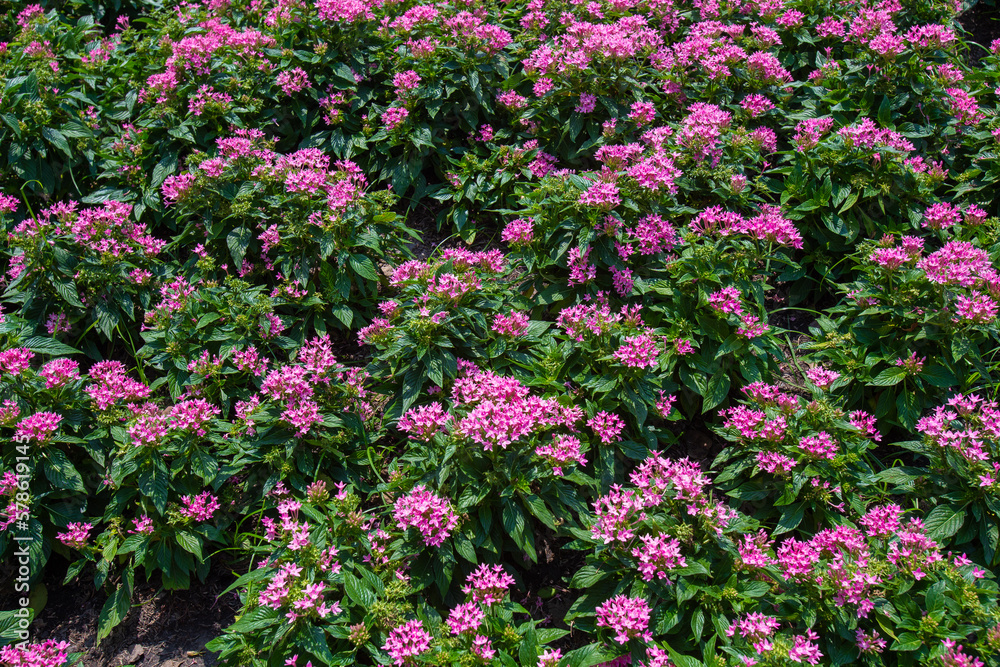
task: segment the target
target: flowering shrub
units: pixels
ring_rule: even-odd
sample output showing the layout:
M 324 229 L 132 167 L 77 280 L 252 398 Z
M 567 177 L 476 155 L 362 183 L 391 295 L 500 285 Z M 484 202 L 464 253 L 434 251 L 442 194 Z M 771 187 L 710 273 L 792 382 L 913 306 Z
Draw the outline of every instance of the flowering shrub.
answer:
M 96 641 L 124 620 L 140 585 L 180 590 L 227 566 L 243 607 L 238 619 L 209 646 L 223 665 L 289 667 L 353 664 L 582 667 L 590 665 L 1000 665 L 998 431 L 1000 42 L 972 43 L 951 0 L 683 2 L 672 0 L 457 2 L 221 0 L 123 2 L 6 2 L 0 16 L 0 283 L 0 554 L 13 560 L 29 542 L 26 586 L 57 570 L 92 580 L 107 593 Z M 76 659 L 62 641 L 19 638 L 22 611 L 0 611 L 0 664 L 61 666 Z

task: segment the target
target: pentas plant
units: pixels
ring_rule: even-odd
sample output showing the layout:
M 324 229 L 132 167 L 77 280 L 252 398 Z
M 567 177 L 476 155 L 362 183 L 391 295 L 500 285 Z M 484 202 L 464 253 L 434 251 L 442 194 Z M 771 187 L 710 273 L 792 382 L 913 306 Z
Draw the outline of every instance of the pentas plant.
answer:
M 709 638 L 703 631 L 711 632 L 713 619 L 705 614 L 723 599 L 721 587 L 711 585 L 710 573 L 726 578 L 732 567 L 724 535 L 745 529 L 745 520 L 732 508 L 713 499 L 711 478 L 689 459 L 670 459 L 655 451 L 629 474 L 630 485 L 615 485 L 593 503 L 590 530 L 572 529 L 577 538 L 569 547 L 588 551 L 587 564 L 574 575 L 570 585 L 586 590 L 570 609 L 566 619 L 585 630 L 599 632 L 612 656 L 629 649 L 637 659 L 648 646 L 651 658 L 661 652 L 667 655 L 662 645 L 650 643 L 670 635 L 671 650 L 689 651 Z
M 265 374 L 274 358 L 294 351 L 305 338 L 306 329 L 291 317 L 280 313 L 294 307 L 294 297 L 278 292 L 269 293 L 265 287 L 252 287 L 247 281 L 233 277 L 226 277 L 221 284 L 205 281 L 193 284 L 180 275 L 161 287 L 159 297 L 147 313 L 141 335 L 146 344 L 135 353 L 150 368 L 164 373 L 156 382 L 165 385 L 171 395 L 177 397 L 188 387 L 196 387 L 202 395 L 219 400 L 225 407 L 231 405 L 234 395 L 242 399 L 251 380 Z
M 976 632 L 978 643 L 968 646 L 967 661 L 989 656 L 996 646 L 995 616 L 996 582 L 965 555 L 942 551 L 919 518 L 908 517 L 898 505 L 871 505 L 857 521 L 859 527 L 843 525 L 816 532 L 810 539 L 801 541 L 793 537 L 778 539 L 764 531 L 744 536 L 738 545 L 737 571 L 752 573 L 772 589 L 761 598 L 759 610 L 734 619 L 725 633 L 744 659 L 764 660 L 787 656 L 793 662 L 817 664 L 824 658 L 840 664 L 856 659 L 878 665 L 891 658 L 907 665 L 943 658 L 958 636 L 965 638 Z M 795 615 L 807 628 L 788 628 L 797 634 L 781 632 L 787 604 L 795 605 Z M 945 611 L 956 603 L 969 610 L 968 626 L 958 627 Z
M 508 590 L 516 581 L 501 566 L 482 565 L 469 572 L 462 587 L 455 581 L 455 593 L 467 596 L 467 602 L 454 604 L 444 620 L 411 585 L 411 558 L 413 554 L 390 518 L 382 510 L 362 510 L 360 497 L 346 484 L 315 480 L 302 492 L 292 492 L 280 484 L 269 494 L 254 553 L 263 559 L 258 567 L 239 578 L 232 588 L 238 588 L 245 607 L 239 619 L 209 646 L 219 652 L 223 665 L 270 665 L 275 657 L 287 665 L 345 665 L 374 660 L 381 664 L 404 665 L 421 658 L 445 665 L 472 658 L 479 664 L 487 664 L 496 658 L 513 665 L 511 656 L 537 655 L 543 643 L 559 638 L 565 631 L 536 629 L 533 620 L 513 625 L 513 612 L 527 612 L 509 599 Z M 397 502 L 396 518 L 413 514 Z
M 231 136 L 217 138 L 214 156 L 200 155 L 188 157 L 189 171 L 166 178 L 161 187 L 166 205 L 176 208 L 180 221 L 196 213 L 200 222 L 190 221 L 183 236 L 197 243 L 198 267 L 203 276 L 212 275 L 213 269 L 273 288 L 272 296 L 285 296 L 320 331 L 346 327 L 371 316 L 376 291 L 387 279 L 376 266 L 397 263 L 406 253 L 405 243 L 414 233 L 389 209 L 394 199 L 387 193 L 366 194 L 368 180 L 356 164 L 348 160 L 334 160 L 316 147 L 279 155 L 261 130 L 238 130 Z M 320 308 L 331 316 L 317 314 Z M 206 220 L 205 210 L 214 212 Z
M 163 268 L 157 258 L 168 242 L 154 237 L 143 223 L 137 223 L 132 217 L 132 206 L 118 201 L 106 201 L 100 206 L 81 207 L 78 201 L 69 200 L 42 210 L 38 216 L 25 217 L 15 225 L 8 239 L 7 253 L 9 261 L 6 272 L 7 298 L 21 304 L 21 315 L 47 323 L 49 335 L 94 327 L 108 340 L 118 326 L 136 322 L 138 309 L 149 308 L 152 295 L 153 276 L 162 276 Z
M 512 362 L 523 366 L 531 362 L 530 348 L 538 342 L 550 324 L 532 320 L 528 307 L 531 302 L 510 290 L 510 266 L 500 250 L 476 251 L 456 247 L 444 249 L 426 260 L 411 260 L 398 265 L 388 281 L 397 291 L 392 298 L 378 304 L 380 315 L 356 333 L 358 342 L 376 351 L 369 372 L 395 397 L 388 414 L 398 415 L 411 406 L 424 387 L 437 391 L 453 381 L 459 374 L 458 358 L 493 361 L 498 369 Z
M 848 390 L 851 403 L 858 404 L 874 392 L 882 392 L 877 404 L 876 416 L 892 418 L 911 429 L 922 411 L 940 401 L 948 388 L 966 389 L 974 371 L 988 377 L 996 337 L 996 318 L 1000 304 L 995 289 L 994 257 L 977 239 L 978 226 L 985 222 L 985 213 L 976 205 L 939 204 L 926 208 L 923 225 L 936 230 L 944 242 L 939 246 L 932 238 L 907 234 L 901 236 L 887 235 L 876 243 L 864 244 L 861 256 L 862 279 L 843 288 L 848 294 L 843 304 L 830 311 L 837 316 L 832 321 L 820 319 L 821 339 L 812 343 L 816 357 L 831 359 L 836 367 L 856 374 L 865 381 Z M 887 391 L 865 388 L 898 386 L 903 389 L 892 403 Z M 823 343 L 846 333 L 845 344 L 832 349 Z M 900 336 L 886 337 L 887 332 L 903 330 Z
M 566 391 L 542 396 L 516 378 L 481 369 L 462 359 L 458 377 L 451 386 L 449 396 L 408 409 L 396 425 L 411 438 L 386 489 L 397 489 L 408 479 L 418 479 L 447 490 L 454 503 L 431 492 L 422 481 L 394 502 L 395 514 L 400 528 L 415 527 L 421 544 L 436 548 L 414 566 L 414 585 L 425 586 L 435 580 L 444 595 L 457 555 L 474 564 L 484 557 L 518 553 L 533 561 L 537 559 L 537 536 L 543 526 L 561 535 L 575 523 L 574 517 L 585 509 L 584 494 L 595 481 L 585 470 L 596 469 L 590 462 L 591 452 L 599 442 L 597 415 L 590 422 L 594 431 L 585 428 L 585 414 Z M 614 466 L 614 448 L 608 447 L 610 454 L 601 465 Z
M 775 534 L 796 530 L 809 534 L 822 528 L 839 524 L 850 506 L 856 511 L 863 507 L 864 496 L 875 492 L 874 462 L 871 452 L 882 438 L 874 416 L 860 410 L 848 412 L 843 409 L 843 401 L 825 391 L 818 391 L 808 398 L 787 393 L 777 386 L 759 382 L 743 386 L 744 401 L 719 413 L 724 420 L 717 433 L 735 444 L 721 452 L 712 466 L 720 470 L 715 483 L 730 496 L 750 505 L 743 508 L 766 526 L 776 521 Z M 813 381 L 829 387 L 829 378 L 812 372 Z
M 977 394 L 956 394 L 926 414 L 917 422 L 916 433 L 921 439 L 897 443 L 917 455 L 911 465 L 888 468 L 879 475 L 879 479 L 893 485 L 897 491 L 912 493 L 926 499 L 926 503 L 932 506 L 926 517 L 929 534 L 942 544 L 967 551 L 985 563 L 997 565 L 1000 538 L 991 523 L 1000 513 L 997 481 L 1000 477 L 1000 456 L 993 433 L 1000 425 L 997 403 Z

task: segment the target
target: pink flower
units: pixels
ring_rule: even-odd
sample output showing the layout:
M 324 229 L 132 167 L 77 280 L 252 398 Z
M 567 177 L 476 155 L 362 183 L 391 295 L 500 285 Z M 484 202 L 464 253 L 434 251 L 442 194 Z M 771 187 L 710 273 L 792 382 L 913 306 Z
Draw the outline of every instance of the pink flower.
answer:
M 631 105 L 631 111 L 628 117 L 635 122 L 637 127 L 641 127 L 654 121 L 655 115 L 655 109 L 652 103 L 648 102 L 636 102 Z
M 310 86 L 308 75 L 302 68 L 295 68 L 293 69 L 280 72 L 276 79 L 276 83 L 282 90 L 286 96 L 290 96 Z
M 654 338 L 648 334 L 641 335 L 625 337 L 625 341 L 613 355 L 618 362 L 628 367 L 640 369 L 645 368 L 656 368 L 659 349 Z
M 387 130 L 392 131 L 399 127 L 409 115 L 409 111 L 405 108 L 401 107 L 389 107 L 382 115 L 382 120 L 385 125 Z
M 75 361 L 68 359 L 56 359 L 43 366 L 38 374 L 46 380 L 46 389 L 60 387 L 79 379 L 79 364 Z
M 37 412 L 24 419 L 17 425 L 14 437 L 15 441 L 27 442 L 34 441 L 39 444 L 44 443 L 50 439 L 57 430 L 62 418 L 59 414 L 51 412 Z
M 533 225 L 534 221 L 531 217 L 524 219 L 516 219 L 507 224 L 502 233 L 501 240 L 505 243 L 512 246 L 525 246 L 531 243 L 533 236 Z
M 406 664 L 409 658 L 414 657 L 429 649 L 432 637 L 423 627 L 420 620 L 412 620 L 393 629 L 382 648 L 389 653 L 395 665 L 400 666 Z
M 585 206 L 589 206 L 597 208 L 600 210 L 611 210 L 621 203 L 618 187 L 614 183 L 604 182 L 596 182 L 590 186 L 588 190 L 579 196 L 579 202 Z
M 601 440 L 605 444 L 610 444 L 621 440 L 620 435 L 624 427 L 624 422 L 617 414 L 602 411 L 597 413 L 594 417 L 587 421 L 587 424 Z
M 86 545 L 89 538 L 89 533 L 93 526 L 91 523 L 69 523 L 67 526 L 67 531 L 56 535 L 57 539 L 67 546 L 76 549 L 83 549 Z
M 428 441 L 437 433 L 442 431 L 451 418 L 445 411 L 443 405 L 437 401 L 429 404 L 410 409 L 401 417 L 397 425 L 398 429 L 411 434 L 411 437 L 424 441 Z
M 26 642 L 0 647 L 0 664 L 16 667 L 60 667 L 65 664 L 68 658 L 68 650 L 70 646 L 68 642 L 49 639 L 37 644 L 30 644 Z
M 631 638 L 639 638 L 647 642 L 652 641 L 652 634 L 648 630 L 650 615 L 650 609 L 645 599 L 641 598 L 631 598 L 624 595 L 619 595 L 608 600 L 596 608 L 597 626 L 611 628 L 615 633 L 615 640 L 621 644 L 626 644 Z
M 821 389 L 827 389 L 840 377 L 839 373 L 820 367 L 815 367 L 806 371 L 806 375 L 809 381 Z
M 579 99 L 579 103 L 575 109 L 576 113 L 590 113 L 595 110 L 597 98 L 595 95 L 587 93 L 582 93 Z
M 459 522 L 459 518 L 448 499 L 433 494 L 422 485 L 416 485 L 409 494 L 396 500 L 394 507 L 394 516 L 398 527 L 404 531 L 413 526 L 418 530 L 425 545 L 431 547 L 439 546 L 448 538 Z
M 742 315 L 743 311 L 743 307 L 741 301 L 741 293 L 737 288 L 729 286 L 717 291 L 711 294 L 708 300 L 709 306 L 720 313 Z
M 484 604 L 488 606 L 502 602 L 506 596 L 509 587 L 515 583 L 513 577 L 506 573 L 501 565 L 492 565 L 482 564 L 469 575 L 466 584 L 462 589 L 465 594 L 471 594 L 474 602 Z
M 560 661 L 562 657 L 562 652 L 558 649 L 546 649 L 545 652 L 540 655 L 538 660 L 537 667 L 558 667 Z
M 511 310 L 510 315 L 499 314 L 495 316 L 492 326 L 493 331 L 504 336 L 517 337 L 524 335 L 527 330 L 529 322 L 529 314 Z
M 422 79 L 413 69 L 408 71 L 397 73 L 393 78 L 393 84 L 396 89 L 397 96 L 401 99 L 409 97 L 412 93 L 419 85 Z
M 799 442 L 799 447 L 806 452 L 816 457 L 833 460 L 839 452 L 837 444 L 829 434 L 822 430 L 814 436 L 803 437 Z
M 18 375 L 29 368 L 32 360 L 36 354 L 26 348 L 11 348 L 0 353 L 0 372 L 10 373 L 12 375 Z
M 924 220 L 922 224 L 923 228 L 940 229 L 946 229 L 951 227 L 963 220 L 960 210 L 955 206 L 947 202 L 939 202 L 927 208 L 924 213 Z
M 203 522 L 209 521 L 220 507 L 218 500 L 209 492 L 206 491 L 196 496 L 194 495 L 183 496 L 182 500 L 185 506 L 179 509 L 181 514 L 196 521 Z
M 538 446 L 535 451 L 536 455 L 545 458 L 554 466 L 553 471 L 556 476 L 562 476 L 562 465 L 569 463 L 575 463 L 581 466 L 585 465 L 587 461 L 582 453 L 581 444 L 578 438 L 568 435 L 559 435 L 553 434 L 553 444 Z
M 485 616 L 485 615 L 479 603 L 474 601 L 459 605 L 452 609 L 447 620 L 451 633 L 457 635 L 468 632 L 472 632 L 479 628 Z
M 686 567 L 686 561 L 680 552 L 680 542 L 668 536 L 660 535 L 641 535 L 640 539 L 643 544 L 632 549 L 632 556 L 638 559 L 638 569 L 644 581 L 651 581 L 655 576 L 659 579 L 667 579 L 667 570 Z
M 130 534 L 152 534 L 154 529 L 152 523 L 152 519 L 144 514 L 138 519 L 133 519 L 133 523 L 134 529 L 130 530 Z

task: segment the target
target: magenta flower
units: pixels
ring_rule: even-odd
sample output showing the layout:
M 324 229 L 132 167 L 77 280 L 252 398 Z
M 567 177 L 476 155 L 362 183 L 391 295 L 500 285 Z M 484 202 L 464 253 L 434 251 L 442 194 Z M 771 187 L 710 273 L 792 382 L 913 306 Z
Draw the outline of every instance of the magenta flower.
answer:
M 405 108 L 401 107 L 389 107 L 382 115 L 382 120 L 385 125 L 387 130 L 392 131 L 399 127 L 409 115 L 409 111 Z
M 645 599 L 641 598 L 631 598 L 624 595 L 618 595 L 596 608 L 597 626 L 611 628 L 615 633 L 615 640 L 621 644 L 626 644 L 630 639 L 639 638 L 645 641 L 652 641 L 652 634 L 648 629 L 650 618 L 650 609 Z
M 0 353 L 0 372 L 10 373 L 12 375 L 18 375 L 29 368 L 32 360 L 36 354 L 26 348 L 11 348 Z
M 185 506 L 179 510 L 182 515 L 199 522 L 204 522 L 209 521 L 220 507 L 218 500 L 209 492 L 206 491 L 196 496 L 194 495 L 183 496 L 182 500 Z
M 587 424 L 601 440 L 605 444 L 609 444 L 621 440 L 620 434 L 624 428 L 624 422 L 617 414 L 602 411 L 597 413 L 594 417 L 587 421 Z
M 410 657 L 414 657 L 429 649 L 432 637 L 423 627 L 420 620 L 412 620 L 393 629 L 382 648 L 389 653 L 395 665 L 400 666 L 405 665 Z
M 56 535 L 57 539 L 67 546 L 78 550 L 85 547 L 89 538 L 89 532 L 93 529 L 93 524 L 80 522 L 81 523 L 69 523 L 67 526 L 67 531 Z
M 501 565 L 492 565 L 482 564 L 469 575 L 466 584 L 462 589 L 467 595 L 471 594 L 474 602 L 484 604 L 488 606 L 502 602 L 506 596 L 510 586 L 515 583 L 514 578 L 507 573 Z
M 474 601 L 459 605 L 452 609 L 447 620 L 451 633 L 456 635 L 477 630 L 481 625 L 485 615 L 479 603 Z
M 409 494 L 398 499 L 394 506 L 394 516 L 398 527 L 404 531 L 411 527 L 418 530 L 425 545 L 431 547 L 439 546 L 448 538 L 459 522 L 459 518 L 449 500 L 433 494 L 422 485 L 416 485 Z
M 411 437 L 424 441 L 429 441 L 434 435 L 442 430 L 451 418 L 444 409 L 443 405 L 437 401 L 426 405 L 413 408 L 404 413 L 397 425 L 398 429 L 411 434 Z
M 41 445 L 49 440 L 57 430 L 62 418 L 59 414 L 51 412 L 37 412 L 25 418 L 17 425 L 14 437 L 14 441 L 27 442 L 33 441 Z

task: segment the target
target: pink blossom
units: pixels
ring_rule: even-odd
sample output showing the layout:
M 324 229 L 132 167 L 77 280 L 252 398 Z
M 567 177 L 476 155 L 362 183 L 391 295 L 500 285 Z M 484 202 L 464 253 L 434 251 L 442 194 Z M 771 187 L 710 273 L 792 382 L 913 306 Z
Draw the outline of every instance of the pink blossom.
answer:
M 624 422 L 617 414 L 601 411 L 594 415 L 591 419 L 587 421 L 587 424 L 601 440 L 605 444 L 609 444 L 621 440 L 620 435 L 624 427 Z
M 399 528 L 404 531 L 411 527 L 416 528 L 421 535 L 421 539 L 426 546 L 435 547 L 443 543 L 459 523 L 459 518 L 448 499 L 435 495 L 422 485 L 416 485 L 408 495 L 398 498 L 394 505 L 394 517 Z
M 430 648 L 432 637 L 423 627 L 420 620 L 411 620 L 393 629 L 389 634 L 382 648 L 387 651 L 396 666 L 406 665 L 409 658 L 417 656 Z
M 652 641 L 652 634 L 648 629 L 650 617 L 650 608 L 645 599 L 637 597 L 633 598 L 623 595 L 619 595 L 606 601 L 596 609 L 597 623 L 598 627 L 606 627 L 612 629 L 615 633 L 615 640 L 621 644 L 626 644 L 631 638 L 639 638 L 647 642 Z
M 205 522 L 211 520 L 214 514 L 221 506 L 218 501 L 208 490 L 198 495 L 189 495 L 182 497 L 184 507 L 179 509 L 180 513 L 184 516 L 199 522 Z
M 55 434 L 63 417 L 57 413 L 41 411 L 33 414 L 25 418 L 18 423 L 14 437 L 15 441 L 27 442 L 33 441 L 39 444 L 47 442 Z
M 514 577 L 507 574 L 502 565 L 494 565 L 482 564 L 467 577 L 467 583 L 461 588 L 464 593 L 472 596 L 474 602 L 491 606 L 502 602 L 507 595 L 508 588 L 515 583 Z
M 57 539 L 67 546 L 78 550 L 82 549 L 86 546 L 89 539 L 89 532 L 93 529 L 93 524 L 80 522 L 81 523 L 69 523 L 67 526 L 67 531 L 56 535 Z

